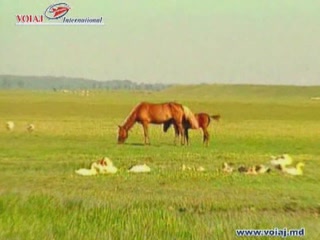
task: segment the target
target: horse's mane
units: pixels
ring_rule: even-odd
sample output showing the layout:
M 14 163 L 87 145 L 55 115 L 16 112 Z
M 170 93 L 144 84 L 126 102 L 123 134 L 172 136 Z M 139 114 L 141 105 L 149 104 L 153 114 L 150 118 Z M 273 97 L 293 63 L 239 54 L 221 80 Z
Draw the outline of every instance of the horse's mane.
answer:
M 136 105 L 131 111 L 124 121 L 122 125 L 122 126 L 126 126 L 127 130 L 135 123 L 136 114 L 137 108 L 143 103 L 140 103 Z
M 188 107 L 184 106 L 183 107 L 182 105 L 185 116 L 186 120 L 189 122 L 192 129 L 195 129 L 199 128 L 199 125 L 197 120 L 193 113 Z

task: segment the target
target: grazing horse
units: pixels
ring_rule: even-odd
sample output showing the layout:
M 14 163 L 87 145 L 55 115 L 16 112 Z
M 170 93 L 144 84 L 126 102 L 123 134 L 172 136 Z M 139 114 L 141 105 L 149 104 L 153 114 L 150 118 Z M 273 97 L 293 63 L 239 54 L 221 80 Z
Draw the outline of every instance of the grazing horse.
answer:
M 124 122 L 122 126 L 118 125 L 119 128 L 118 133 L 118 143 L 123 144 L 128 137 L 128 132 L 133 126 L 136 122 L 140 123 L 143 127 L 144 133 L 144 144 L 150 144 L 150 141 L 148 131 L 148 126 L 151 122 L 151 124 L 162 124 L 168 121 L 170 121 L 175 124 L 177 135 L 181 135 L 181 142 L 182 146 L 185 143 L 184 132 L 182 123 L 183 119 L 188 119 L 189 122 L 191 122 L 191 125 L 197 125 L 196 119 L 191 111 L 186 107 L 180 104 L 172 102 L 167 103 L 157 104 L 143 102 L 135 106 Z
M 208 128 L 209 125 L 211 121 L 211 118 L 217 121 L 219 121 L 220 117 L 220 115 L 210 115 L 206 113 L 196 113 L 194 115 L 198 123 L 199 128 L 201 128 L 203 132 L 203 142 L 207 147 L 208 145 L 210 136 L 207 128 Z M 189 143 L 189 139 L 188 130 L 191 128 L 190 123 L 187 119 L 184 119 L 183 121 L 184 135 L 185 139 L 187 142 L 188 145 Z M 175 135 L 177 138 L 179 135 L 179 133 L 175 124 L 172 120 L 168 120 L 170 121 L 165 122 L 163 126 L 163 131 L 166 132 L 171 125 L 172 124 L 174 125 Z

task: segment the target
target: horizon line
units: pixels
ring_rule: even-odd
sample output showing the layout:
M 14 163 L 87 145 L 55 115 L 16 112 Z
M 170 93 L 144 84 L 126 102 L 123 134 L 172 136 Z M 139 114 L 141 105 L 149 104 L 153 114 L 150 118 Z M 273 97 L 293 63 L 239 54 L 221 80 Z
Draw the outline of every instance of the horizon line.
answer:
M 158 84 L 167 85 L 195 85 L 193 86 L 200 85 L 241 85 L 272 86 L 284 86 L 305 87 L 320 87 L 320 84 L 316 85 L 311 84 L 307 85 L 295 84 L 289 84 L 261 83 L 249 83 L 241 82 L 237 83 L 223 82 L 213 82 L 207 83 L 209 82 L 188 83 L 176 83 L 178 82 L 173 83 L 155 82 L 156 83 L 140 82 L 128 79 L 116 79 L 100 80 L 81 77 L 64 76 L 44 75 L 20 75 L 8 74 L 0 73 L 0 77 L 3 76 L 24 77 L 34 77 L 39 78 L 43 77 L 62 78 L 66 78 L 82 80 L 91 81 L 103 82 L 112 81 L 130 81 L 136 84 L 149 84 L 154 85 Z

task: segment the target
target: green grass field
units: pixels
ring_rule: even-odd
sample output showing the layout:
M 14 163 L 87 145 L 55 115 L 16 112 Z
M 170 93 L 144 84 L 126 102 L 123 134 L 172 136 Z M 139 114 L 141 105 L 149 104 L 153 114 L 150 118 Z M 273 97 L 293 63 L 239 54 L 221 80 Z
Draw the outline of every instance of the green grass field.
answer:
M 194 86 L 178 86 L 159 92 L 140 92 L 108 91 L 92 92 L 89 97 L 53 92 L 0 91 L 0 239 L 237 239 L 235 229 L 305 228 L 305 239 L 320 239 L 320 186 L 320 101 L 312 101 L 311 97 L 319 97 L 320 87 L 198 85 Z M 190 130 L 191 146 L 173 145 L 174 136 L 173 129 L 164 134 L 159 125 L 150 125 L 151 146 L 144 146 L 141 125 L 135 125 L 125 145 L 116 145 L 117 125 L 122 123 L 134 106 L 141 101 L 161 102 L 168 101 L 177 101 L 188 106 L 195 112 L 219 113 L 223 117 L 219 123 L 212 122 L 209 128 L 211 139 L 209 147 L 203 147 L 201 130 Z M 277 155 L 289 153 L 295 162 L 302 161 L 306 164 L 303 176 L 296 177 L 283 175 L 277 170 L 265 175 L 251 176 L 236 173 L 227 175 L 220 171 L 223 162 L 232 162 L 237 165 L 268 164 L 271 155 Z M 74 170 L 85 167 L 89 168 L 90 164 L 104 156 L 110 157 L 119 170 L 117 174 L 86 177 L 76 175 Z M 147 163 L 153 170 L 148 174 L 134 174 L 126 172 L 129 165 Z M 207 172 L 181 171 L 182 164 L 205 167 Z M 9 133 L 5 128 L 5 121 L 15 121 L 15 130 Z M 35 123 L 35 132 L 29 134 L 26 130 L 27 123 Z M 275 239 L 267 236 L 258 239 Z M 238 239 L 252 239 L 252 237 L 242 237 Z

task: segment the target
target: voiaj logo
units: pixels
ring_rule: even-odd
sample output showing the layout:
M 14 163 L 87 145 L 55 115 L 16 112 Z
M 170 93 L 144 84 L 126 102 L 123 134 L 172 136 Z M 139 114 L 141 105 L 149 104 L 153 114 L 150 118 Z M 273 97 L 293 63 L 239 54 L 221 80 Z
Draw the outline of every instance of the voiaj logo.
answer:
M 80 18 L 66 17 L 66 16 L 72 8 L 66 3 L 56 3 L 58 4 L 53 4 L 49 6 L 45 9 L 44 14 L 35 15 L 29 14 L 16 14 L 16 25 L 104 25 L 103 18 L 102 16 L 98 17 L 86 17 Z

